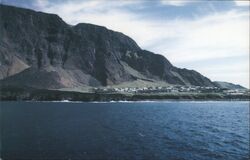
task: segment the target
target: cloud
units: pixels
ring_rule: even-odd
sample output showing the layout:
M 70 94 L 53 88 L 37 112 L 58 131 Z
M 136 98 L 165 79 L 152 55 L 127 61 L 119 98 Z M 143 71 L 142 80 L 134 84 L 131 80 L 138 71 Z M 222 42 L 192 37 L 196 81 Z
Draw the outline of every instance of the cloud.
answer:
M 170 40 L 174 41 L 174 44 L 169 45 L 166 43 L 155 47 L 155 50 L 163 51 L 165 50 L 167 56 L 171 59 L 176 62 L 189 62 L 207 59 L 219 58 L 237 56 L 241 55 L 248 54 L 249 48 L 249 37 L 245 35 L 249 35 L 249 22 L 248 18 L 249 14 L 246 12 L 229 11 L 224 13 L 217 13 L 200 18 L 190 21 L 185 21 L 181 20 L 177 22 L 172 27 L 168 25 L 168 27 L 174 29 L 172 30 L 180 35 L 176 35 Z
M 97 1 L 72 1 L 68 1 L 64 3 L 50 4 L 52 3 L 37 3 L 41 10 L 47 12 L 59 14 L 66 22 L 73 25 L 81 22 L 90 23 L 101 25 L 113 30 L 122 32 L 131 37 L 143 48 L 154 52 L 162 54 L 170 60 L 174 64 L 178 66 L 197 70 L 213 80 L 223 80 L 242 84 L 245 86 L 249 86 L 249 70 L 244 69 L 248 66 L 249 61 L 240 61 L 230 64 L 223 59 L 238 57 L 248 57 L 249 51 L 249 11 L 238 10 L 235 8 L 225 11 L 214 11 L 202 16 L 197 13 L 192 17 L 186 19 L 179 17 L 172 19 L 168 19 L 161 17 L 150 18 L 146 15 L 153 13 L 141 13 L 131 11 L 129 8 L 137 9 L 139 10 L 144 7 L 143 1 L 109 1 L 99 0 Z M 183 6 L 191 1 L 172 1 L 180 4 L 176 5 Z M 228 68 L 223 70 L 207 70 L 207 68 L 211 68 L 215 65 L 219 68 Z M 201 63 L 198 65 L 192 65 L 203 61 L 210 62 L 205 65 Z M 230 65 L 236 65 L 234 71 Z M 166 3 L 171 1 L 161 1 Z M 214 60 L 219 60 L 215 64 Z
M 37 1 L 33 2 L 33 5 L 36 7 L 40 8 L 44 8 L 48 6 L 49 5 L 49 1 L 47 0 L 35 0 Z
M 161 0 L 161 4 L 165 5 L 174 6 L 184 6 L 188 4 L 193 2 L 194 1 L 182 0 Z
M 250 6 L 250 1 L 246 0 L 236 0 L 234 1 L 237 6 Z

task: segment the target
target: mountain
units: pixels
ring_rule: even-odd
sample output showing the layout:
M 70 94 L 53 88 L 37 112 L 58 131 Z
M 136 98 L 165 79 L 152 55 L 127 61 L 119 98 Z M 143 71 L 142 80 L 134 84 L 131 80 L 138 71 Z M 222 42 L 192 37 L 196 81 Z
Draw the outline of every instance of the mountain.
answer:
M 164 56 L 141 49 L 134 40 L 122 33 L 113 31 L 101 26 L 91 24 L 81 23 L 74 26 L 68 25 L 58 16 L 54 14 L 49 14 L 26 9 L 3 5 L 0 5 L 0 75 L 1 85 L 23 86 L 46 89 L 73 88 L 91 86 L 102 86 L 115 85 L 127 82 L 135 82 L 139 80 L 156 83 L 161 82 L 172 85 L 216 86 L 210 80 L 194 70 L 182 69 L 173 66 Z
M 227 82 L 217 81 L 214 82 L 214 83 L 217 87 L 225 89 L 233 89 L 231 90 L 237 89 L 242 90 L 246 89 L 246 88 L 240 85 Z

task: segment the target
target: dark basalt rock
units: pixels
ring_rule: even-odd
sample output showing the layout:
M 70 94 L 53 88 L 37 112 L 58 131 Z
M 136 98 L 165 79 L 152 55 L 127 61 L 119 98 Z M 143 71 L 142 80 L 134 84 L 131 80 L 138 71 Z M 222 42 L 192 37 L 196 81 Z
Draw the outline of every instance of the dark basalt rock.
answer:
M 131 72 L 131 68 L 142 75 L 144 79 L 156 81 L 160 80 L 172 84 L 189 85 L 210 86 L 214 86 L 213 82 L 195 71 L 176 68 L 163 56 L 142 49 L 137 45 L 135 41 L 122 33 L 113 31 L 101 26 L 83 23 L 72 26 L 68 25 L 58 16 L 54 14 L 50 14 L 14 7 L 4 5 L 0 5 L 0 77 L 2 84 L 28 85 L 39 88 L 55 88 L 74 87 L 78 85 L 89 86 L 103 86 L 117 84 L 143 78 Z M 34 79 L 35 75 L 39 75 L 39 79 Z

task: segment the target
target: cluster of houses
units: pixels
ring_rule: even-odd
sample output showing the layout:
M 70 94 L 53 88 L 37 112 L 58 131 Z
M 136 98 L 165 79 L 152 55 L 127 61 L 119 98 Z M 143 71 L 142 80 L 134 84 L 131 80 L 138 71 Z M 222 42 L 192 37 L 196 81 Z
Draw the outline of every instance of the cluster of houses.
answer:
M 250 95 L 250 90 L 235 89 L 232 89 L 228 90 L 224 90 L 223 93 L 229 95 L 246 95 L 244 94 L 249 95 Z
M 227 90 L 216 87 L 211 87 L 193 86 L 159 86 L 155 87 L 141 87 L 143 88 L 135 87 L 127 87 L 121 88 L 123 87 L 105 88 L 93 88 L 94 92 L 99 93 L 175 93 L 184 92 L 203 93 L 222 93 L 224 92 L 229 94 L 230 92 L 231 94 L 230 90 Z M 239 90 L 232 90 L 235 91 L 231 93 L 241 93 L 241 91 Z

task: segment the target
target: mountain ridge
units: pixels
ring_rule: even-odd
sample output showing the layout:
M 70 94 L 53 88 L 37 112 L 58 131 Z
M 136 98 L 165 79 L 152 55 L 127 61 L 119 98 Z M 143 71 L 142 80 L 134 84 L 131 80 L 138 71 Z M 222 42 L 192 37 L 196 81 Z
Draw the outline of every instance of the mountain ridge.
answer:
M 214 81 L 215 85 L 220 88 L 226 89 L 230 89 L 235 90 L 233 89 L 245 90 L 246 88 L 238 84 L 228 83 L 230 82 L 218 81 Z
M 0 77 L 2 85 L 25 86 L 31 86 L 35 88 L 57 89 L 62 88 L 71 88 L 81 86 L 93 86 L 93 87 L 114 85 L 126 82 L 133 82 L 139 79 L 156 82 L 163 81 L 171 85 L 217 86 L 213 82 L 199 73 L 193 70 L 181 69 L 174 66 L 163 56 L 140 48 L 134 40 L 120 32 L 110 30 L 105 27 L 86 23 L 80 23 L 74 26 L 68 25 L 57 14 L 49 14 L 21 8 L 3 5 L 0 5 L 0 63 Z

